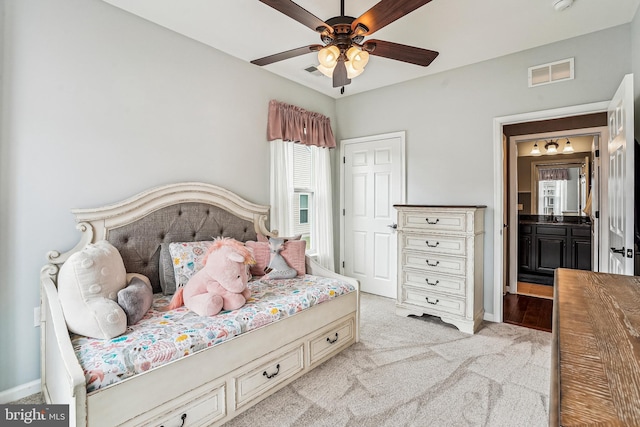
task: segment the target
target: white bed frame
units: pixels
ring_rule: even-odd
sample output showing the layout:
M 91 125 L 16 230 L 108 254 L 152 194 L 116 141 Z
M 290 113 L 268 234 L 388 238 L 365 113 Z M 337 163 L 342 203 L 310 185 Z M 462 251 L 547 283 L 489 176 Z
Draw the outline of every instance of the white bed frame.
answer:
M 122 202 L 96 209 L 79 209 L 73 210 L 81 236 L 80 242 L 70 251 L 63 253 L 53 251 L 46 255 L 49 262 L 41 270 L 41 375 L 43 395 L 47 403 L 70 405 L 70 426 L 181 426 L 219 425 L 229 420 L 359 340 L 359 290 L 320 304 L 295 315 L 239 336 L 223 343 L 87 394 L 84 373 L 74 353 L 57 293 L 56 280 L 60 266 L 73 254 L 88 244 L 106 238 L 110 229 L 132 223 L 161 208 L 187 202 L 199 202 L 223 208 L 236 216 L 253 222 L 256 231 L 268 235 L 266 224 L 269 208 L 248 202 L 230 191 L 209 184 L 192 182 L 167 185 L 144 192 Z M 358 289 L 358 282 L 325 269 L 307 257 L 306 269 L 309 274 L 339 278 L 352 284 Z

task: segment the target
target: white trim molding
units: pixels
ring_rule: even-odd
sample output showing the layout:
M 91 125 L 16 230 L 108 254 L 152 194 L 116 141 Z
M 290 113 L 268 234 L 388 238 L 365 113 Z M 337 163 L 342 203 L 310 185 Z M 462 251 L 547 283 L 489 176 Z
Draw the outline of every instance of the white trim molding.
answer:
M 5 404 L 16 401 L 37 393 L 41 393 L 41 381 L 42 380 L 39 379 L 20 385 L 10 389 L 6 390 L 0 392 L 0 404 Z
M 503 234 L 503 190 L 505 183 L 503 177 L 503 126 L 512 124 L 554 119 L 597 113 L 606 112 L 609 101 L 599 102 L 537 111 L 493 118 L 494 179 L 494 249 L 493 317 L 493 322 L 503 322 L 503 285 L 504 279 L 503 275 L 504 261 Z M 489 316 L 485 315 L 486 320 Z

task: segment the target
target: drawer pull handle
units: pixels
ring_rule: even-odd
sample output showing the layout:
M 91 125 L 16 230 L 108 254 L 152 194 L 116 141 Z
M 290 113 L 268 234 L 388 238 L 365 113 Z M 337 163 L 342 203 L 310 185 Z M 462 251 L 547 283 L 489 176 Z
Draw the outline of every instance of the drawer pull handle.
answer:
M 270 379 L 278 375 L 280 368 L 280 364 L 277 364 L 276 368 L 276 372 L 272 374 L 268 374 L 265 370 L 263 373 L 263 377 L 264 376 L 268 379 Z
M 430 244 L 428 240 L 427 239 L 426 244 L 427 246 L 433 248 L 437 247 L 439 245 L 439 241 L 438 243 L 437 241 L 435 245 Z
M 435 261 L 437 262 L 435 264 L 429 263 L 431 262 L 427 259 L 426 261 L 427 265 L 432 266 L 430 267 L 435 267 L 439 265 L 439 261 Z
M 433 225 L 437 224 L 439 222 L 439 218 L 436 219 L 435 222 L 430 221 L 429 218 L 426 218 L 427 223 Z
M 326 339 L 328 343 L 332 344 L 338 341 L 338 334 L 336 331 L 335 335 L 335 339 L 328 338 Z
M 426 280 L 425 278 L 427 284 L 433 286 L 437 286 L 439 284 L 439 280 L 436 280 L 435 283 L 431 283 L 427 277 Z
M 436 298 L 435 302 L 431 302 L 428 297 L 424 298 L 426 299 L 427 303 L 434 305 L 437 305 L 439 302 L 438 298 L 437 300 Z
M 184 412 L 181 417 L 182 423 L 180 426 L 181 427 L 183 427 L 185 423 L 187 416 L 186 412 L 185 414 Z M 164 427 L 164 425 L 159 426 L 162 427 Z

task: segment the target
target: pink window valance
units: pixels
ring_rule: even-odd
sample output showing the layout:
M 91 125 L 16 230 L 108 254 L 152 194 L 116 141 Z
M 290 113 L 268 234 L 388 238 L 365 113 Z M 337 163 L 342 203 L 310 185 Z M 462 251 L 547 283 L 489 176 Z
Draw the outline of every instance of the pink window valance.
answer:
M 296 106 L 272 100 L 269 104 L 267 137 L 269 141 L 280 139 L 284 141 L 291 141 L 307 145 L 313 145 L 328 148 L 336 148 L 336 142 L 330 124 L 330 119 L 324 115 L 306 110 Z

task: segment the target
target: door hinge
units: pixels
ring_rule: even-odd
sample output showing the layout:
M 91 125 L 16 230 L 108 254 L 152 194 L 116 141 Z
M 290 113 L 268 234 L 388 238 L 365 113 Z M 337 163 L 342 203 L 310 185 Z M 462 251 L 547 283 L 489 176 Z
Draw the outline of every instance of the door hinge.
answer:
M 342 261 L 342 268 L 345 268 L 345 263 L 346 262 Z
M 598 219 L 599 219 L 599 211 L 595 211 L 595 218 Z
M 346 158 L 347 157 L 343 156 L 343 164 L 346 164 Z
M 346 214 L 346 210 L 344 208 L 342 211 L 343 216 L 347 215 Z
M 600 150 L 595 150 L 595 156 L 596 158 L 600 156 Z

